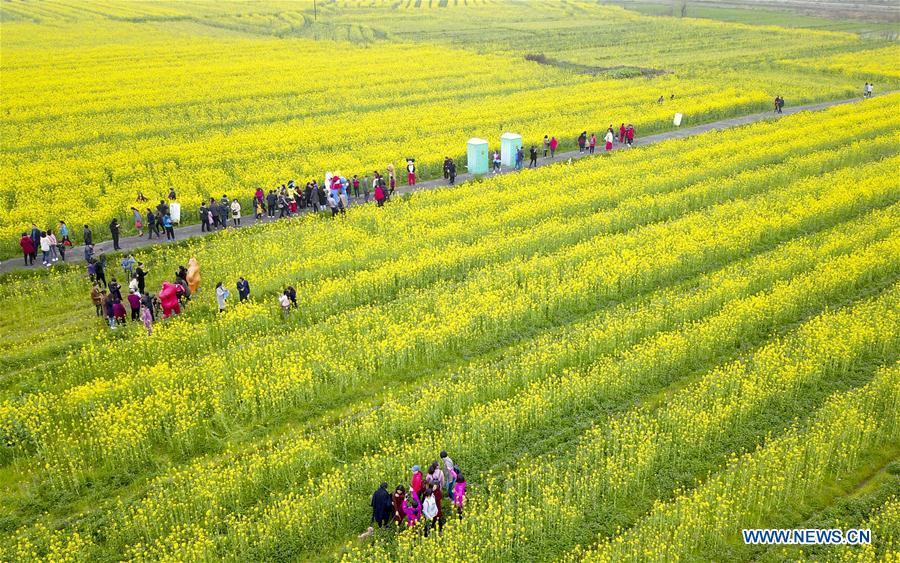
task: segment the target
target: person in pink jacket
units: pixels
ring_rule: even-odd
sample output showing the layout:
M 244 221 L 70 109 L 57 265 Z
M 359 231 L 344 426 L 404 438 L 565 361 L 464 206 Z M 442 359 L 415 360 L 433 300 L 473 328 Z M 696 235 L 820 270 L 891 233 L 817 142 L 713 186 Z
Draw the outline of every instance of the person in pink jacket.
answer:
M 461 472 L 457 475 L 453 493 L 453 503 L 457 511 L 459 519 L 462 519 L 463 509 L 466 490 L 466 481 Z
M 403 501 L 402 508 L 407 520 L 407 527 L 413 527 L 421 516 L 421 503 L 419 502 L 417 494 L 413 491 Z

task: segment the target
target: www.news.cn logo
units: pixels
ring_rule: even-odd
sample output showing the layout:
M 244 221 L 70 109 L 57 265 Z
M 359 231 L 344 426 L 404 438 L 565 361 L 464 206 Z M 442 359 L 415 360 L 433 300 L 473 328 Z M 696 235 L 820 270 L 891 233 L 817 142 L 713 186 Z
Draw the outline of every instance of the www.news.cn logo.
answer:
M 866 545 L 871 544 L 871 531 L 867 529 L 849 529 L 845 531 L 838 529 L 745 529 L 742 531 L 744 543 L 752 545 L 818 545 L 822 544 L 835 545 Z

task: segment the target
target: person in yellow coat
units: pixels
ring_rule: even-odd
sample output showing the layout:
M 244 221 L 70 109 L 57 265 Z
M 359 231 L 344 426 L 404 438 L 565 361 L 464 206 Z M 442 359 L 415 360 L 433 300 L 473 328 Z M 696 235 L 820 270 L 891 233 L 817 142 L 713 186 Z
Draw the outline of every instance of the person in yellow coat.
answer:
M 192 294 L 196 293 L 201 281 L 199 262 L 193 257 L 189 260 L 187 276 L 187 280 Z

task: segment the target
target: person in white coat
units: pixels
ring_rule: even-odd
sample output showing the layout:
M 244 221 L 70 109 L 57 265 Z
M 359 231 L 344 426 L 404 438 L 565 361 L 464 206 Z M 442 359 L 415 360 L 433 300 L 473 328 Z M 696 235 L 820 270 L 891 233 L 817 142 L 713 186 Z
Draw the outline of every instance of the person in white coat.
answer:
M 227 298 L 230 296 L 230 292 L 226 289 L 221 281 L 216 284 L 216 297 L 218 304 L 219 312 L 223 312 L 225 310 Z
M 605 136 L 605 151 L 610 152 L 613 147 L 614 135 L 611 127 L 607 132 Z
M 235 227 L 239 227 L 241 223 L 241 206 L 238 200 L 234 199 L 231 203 L 230 206 L 233 224 Z

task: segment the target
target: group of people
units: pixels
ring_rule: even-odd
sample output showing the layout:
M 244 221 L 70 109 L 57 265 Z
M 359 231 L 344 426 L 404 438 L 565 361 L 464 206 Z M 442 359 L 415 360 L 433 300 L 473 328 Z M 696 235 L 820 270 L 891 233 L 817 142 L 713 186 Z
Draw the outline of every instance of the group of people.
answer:
M 152 324 L 159 318 L 167 318 L 179 314 L 197 292 L 201 281 L 199 264 L 195 258 L 190 259 L 187 266 L 179 266 L 174 276 L 174 282 L 163 281 L 158 294 L 146 291 L 146 278 L 150 270 L 130 254 L 122 258 L 120 265 L 128 282 L 125 289 L 112 275 L 107 282 L 107 256 L 101 253 L 98 257 L 91 256 L 87 262 L 87 275 L 91 282 L 91 299 L 96 309 L 96 316 L 103 318 L 112 330 L 127 323 L 128 316 L 126 306 L 130 307 L 130 321 L 143 321 L 148 335 L 152 334 Z M 278 295 L 277 300 L 283 313 L 286 317 L 292 309 L 299 309 L 296 289 L 289 284 Z M 220 280 L 215 287 L 215 296 L 219 313 L 225 312 L 231 293 Z M 251 294 L 250 283 L 241 275 L 235 285 L 240 303 L 248 300 Z
M 781 114 L 785 103 L 784 98 L 779 95 L 774 100 L 774 113 Z
M 69 229 L 65 222 L 59 221 L 59 238 L 49 229 L 45 231 L 41 230 L 33 223 L 30 232 L 23 232 L 19 242 L 24 258 L 25 266 L 33 265 L 37 258 L 37 251 L 41 251 L 43 265 L 47 267 L 60 260 L 65 262 L 65 251 L 73 245 L 69 235 Z
M 871 98 L 873 94 L 874 88 L 874 84 L 869 82 L 866 82 L 864 86 L 863 98 Z
M 339 173 L 326 173 L 323 185 L 312 179 L 302 187 L 292 180 L 267 193 L 260 187 L 256 188 L 252 202 L 252 208 L 256 219 L 289 217 L 308 209 L 316 213 L 325 209 L 330 210 L 332 218 L 346 213 L 352 199 L 367 202 L 373 198 L 378 206 L 382 206 L 396 193 L 397 181 L 394 165 L 388 164 L 385 174 L 374 170 L 372 175 L 346 177 Z M 176 240 L 174 226 L 180 223 L 181 210 L 174 187 L 170 187 L 167 199 L 161 199 L 155 207 L 147 206 L 143 214 L 136 206 L 131 206 L 134 227 L 139 237 L 143 237 L 146 226 L 148 239 L 161 238 L 164 231 L 167 240 Z M 22 232 L 20 243 L 26 266 L 33 265 L 40 249 L 44 266 L 49 266 L 58 260 L 65 261 L 65 251 L 73 245 L 66 222 L 59 221 L 59 238 L 50 230 L 43 231 L 33 224 L 30 232 Z M 219 199 L 211 198 L 199 206 L 198 215 L 202 232 L 241 226 L 243 208 L 238 198 L 230 199 L 226 193 Z M 634 138 L 634 127 L 623 123 L 617 139 L 611 124 L 605 138 L 607 152 L 611 150 L 615 142 L 631 146 Z M 579 152 L 594 152 L 597 140 L 596 135 L 583 132 L 578 138 Z M 458 168 L 452 158 L 446 156 L 443 163 L 443 176 L 451 185 L 455 184 Z M 559 143 L 558 138 L 545 135 L 543 139 L 543 158 L 555 158 Z M 117 217 L 108 224 L 114 250 L 121 250 L 120 241 L 122 226 Z M 93 233 L 88 225 L 84 225 L 85 260 L 91 263 L 93 254 Z M 416 186 L 417 174 L 415 159 L 407 158 L 407 185 Z M 532 144 L 529 150 L 529 168 L 537 166 L 538 148 Z M 516 153 L 515 168 L 524 168 L 525 148 L 519 147 Z M 501 170 L 500 151 L 493 151 L 493 171 L 498 174 Z M 149 200 L 142 192 L 137 192 L 137 205 L 146 205 Z
M 420 521 L 424 521 L 423 533 L 426 537 L 436 528 L 441 535 L 445 521 L 444 499 L 449 499 L 453 511 L 462 519 L 467 485 L 466 480 L 459 466 L 455 464 L 445 451 L 441 451 L 439 460 L 434 460 L 423 474 L 419 465 L 412 465 L 409 488 L 399 483 L 391 494 L 388 490 L 388 484 L 384 481 L 371 497 L 372 521 L 380 528 L 387 528 L 394 524 L 401 530 L 415 527 Z M 370 527 L 361 537 L 371 535 L 374 529 Z
M 127 323 L 126 302 L 130 309 L 130 320 L 142 322 L 148 334 L 152 334 L 152 325 L 159 317 L 167 318 L 178 314 L 200 287 L 200 273 L 199 264 L 195 258 L 190 259 L 187 267 L 181 265 L 175 273 L 175 283 L 166 281 L 162 283 L 159 292 L 155 294 L 146 290 L 146 278 L 150 270 L 130 254 L 123 257 L 120 264 L 127 280 L 127 288 L 123 287 L 112 275 L 108 282 L 106 276 L 107 259 L 105 254 L 88 259 L 87 272 L 92 285 L 90 296 L 98 317 L 104 318 L 110 328 L 114 329 Z M 249 296 L 249 285 L 246 290 Z

